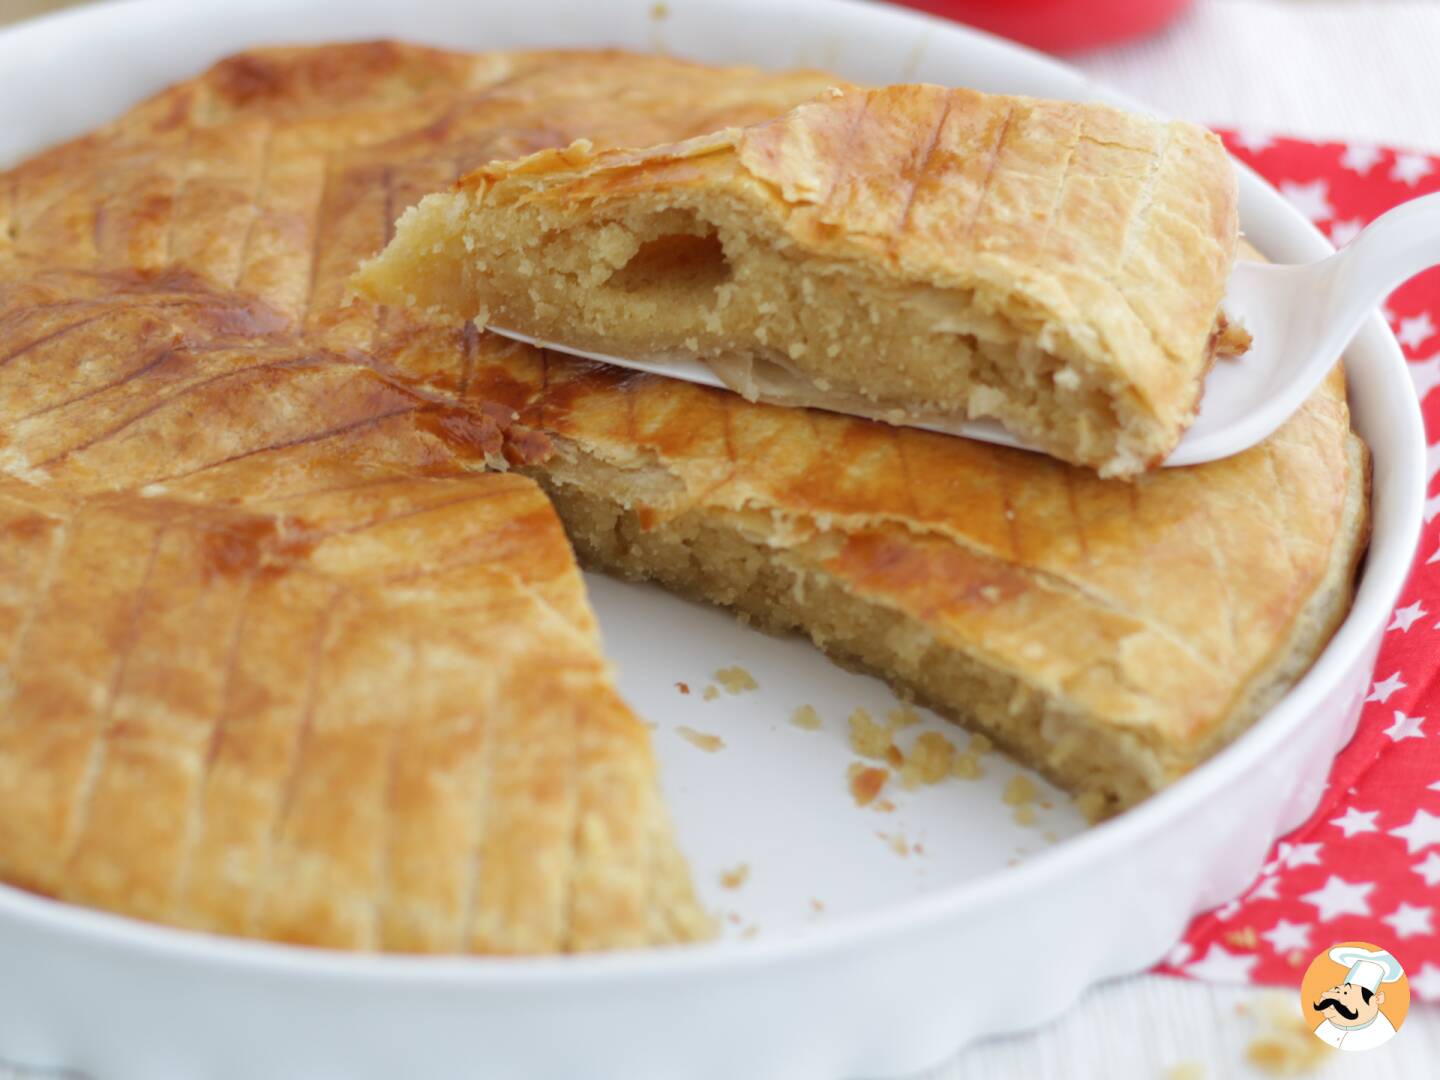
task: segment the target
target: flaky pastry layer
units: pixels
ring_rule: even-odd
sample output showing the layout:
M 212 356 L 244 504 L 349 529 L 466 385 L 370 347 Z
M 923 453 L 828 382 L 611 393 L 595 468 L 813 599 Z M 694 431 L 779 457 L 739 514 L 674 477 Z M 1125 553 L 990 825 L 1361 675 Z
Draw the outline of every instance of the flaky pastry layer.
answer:
M 1163 461 L 1193 418 L 1215 349 L 1216 325 L 1237 238 L 1235 179 L 1227 155 L 1212 133 L 1182 122 L 1162 123 L 1111 108 L 915 85 L 872 90 L 834 89 L 774 120 L 644 150 L 597 150 L 588 142 L 484 167 L 406 214 L 388 250 L 362 270 L 357 285 L 374 299 L 505 328 L 575 348 L 643 359 L 698 356 L 750 400 L 829 407 L 891 420 L 996 419 L 1057 457 L 1113 475 L 1132 476 Z

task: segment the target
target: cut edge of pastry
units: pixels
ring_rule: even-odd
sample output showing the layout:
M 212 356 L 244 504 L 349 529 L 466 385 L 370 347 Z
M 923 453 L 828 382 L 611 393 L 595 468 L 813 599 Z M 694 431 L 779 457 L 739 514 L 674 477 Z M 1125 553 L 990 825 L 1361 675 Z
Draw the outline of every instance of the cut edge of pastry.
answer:
M 902 253 L 903 225 L 875 229 L 857 214 L 828 221 L 813 192 L 787 190 L 787 122 L 827 107 L 822 98 L 772 122 L 642 151 L 595 151 L 585 142 L 476 170 L 451 192 L 429 196 L 402 218 L 390 247 L 362 267 L 353 284 L 371 299 L 420 309 L 433 319 L 470 320 L 568 348 L 656 362 L 699 356 L 731 388 L 749 400 L 833 409 L 899 424 L 993 419 L 1057 458 L 1126 478 L 1160 465 L 1193 420 L 1213 358 L 1237 345 L 1219 309 L 1225 279 L 1199 270 L 1194 287 L 1209 311 L 1209 338 L 1181 344 L 1155 332 L 1117 287 L 1071 268 L 1050 268 L 1037 250 L 1030 259 L 981 253 L 944 261 Z M 1223 188 L 1224 151 L 1213 161 L 1202 156 L 1213 137 L 1204 132 L 1191 149 L 1200 188 Z M 1223 249 L 1226 223 L 1187 221 L 1169 226 Z M 1099 318 L 1078 315 L 1072 289 L 1119 313 Z M 1228 256 L 1234 251 L 1233 196 Z
M 861 595 L 826 568 L 826 557 L 844 537 L 844 526 L 835 521 L 811 541 L 793 545 L 786 537 L 812 534 L 817 522 L 793 522 L 778 508 L 733 511 L 696 505 L 675 516 L 656 515 L 648 504 L 668 473 L 660 462 L 619 469 L 570 440 L 556 437 L 556 455 L 543 465 L 526 468 L 548 494 L 583 564 L 632 580 L 652 580 L 679 594 L 725 607 L 770 633 L 801 632 L 839 664 L 880 676 L 905 698 L 920 701 L 971 730 L 983 733 L 1022 763 L 1035 768 L 1070 793 L 1092 819 L 1113 816 L 1165 788 L 1246 731 L 1308 668 L 1348 611 L 1368 528 L 1369 455 L 1364 443 L 1352 433 L 1346 436 L 1348 486 L 1325 572 L 1290 631 L 1238 689 L 1220 721 L 1167 736 L 1150 726 L 1088 713 L 1051 687 L 1039 686 L 983 656 L 937 639 L 935 626 L 918 621 L 880 595 Z

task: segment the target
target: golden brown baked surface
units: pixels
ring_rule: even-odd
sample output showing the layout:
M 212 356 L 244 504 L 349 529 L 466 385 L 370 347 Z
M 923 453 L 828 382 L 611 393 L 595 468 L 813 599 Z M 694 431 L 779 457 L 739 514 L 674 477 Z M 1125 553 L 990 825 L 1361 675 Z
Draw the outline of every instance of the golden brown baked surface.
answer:
M 1237 238 L 1236 181 L 1228 157 L 1214 134 L 1184 122 L 1163 123 L 1102 105 L 1046 101 L 923 84 L 870 89 L 834 88 L 776 119 L 641 150 L 598 150 L 588 142 L 483 167 L 406 215 L 389 249 L 356 279 L 367 295 L 594 351 L 645 358 L 698 354 L 748 399 L 825 406 L 895 419 L 998 419 L 1062 459 L 1127 477 L 1154 466 L 1173 448 L 1196 411 Z
M 480 332 L 422 326 L 400 309 L 344 303 L 347 277 L 385 244 L 399 210 L 486 161 L 573 143 L 648 145 L 778 115 L 825 88 L 823 75 L 762 75 L 610 53 L 465 56 L 380 43 L 242 55 L 141 105 L 112 125 L 0 174 L 0 754 L 0 878 L 29 888 L 163 922 L 347 947 L 548 951 L 691 939 L 706 928 L 663 816 L 644 728 L 613 696 L 568 551 L 533 476 L 585 557 L 624 575 L 647 576 L 812 636 L 830 652 L 911 688 L 1079 790 L 1123 806 L 1168 783 L 1240 731 L 1308 665 L 1346 609 L 1367 522 L 1365 450 L 1350 431 L 1338 374 L 1266 444 L 1230 461 L 1118 483 L 1025 454 L 801 410 L 787 410 L 544 354 Z M 570 694 L 533 701 L 536 671 L 563 670 Z
M 196 928 L 322 945 L 428 951 L 543 952 L 688 941 L 708 933 L 659 797 L 647 730 L 614 693 L 571 552 L 554 513 L 532 480 L 477 471 L 545 454 L 544 436 L 514 429 L 507 409 L 450 410 L 374 372 L 371 343 L 395 350 L 411 335 L 402 318 L 340 309 L 345 276 L 382 242 L 396 207 L 498 152 L 514 153 L 569 134 L 548 125 L 604 126 L 593 92 L 665 85 L 670 63 L 636 67 L 614 55 L 466 57 L 389 45 L 275 51 L 236 59 L 143 105 L 111 127 L 0 174 L 0 531 L 0 878 L 61 898 Z M 727 94 L 719 72 L 696 84 L 713 103 Z M 783 80 L 759 80 L 748 110 Z M 572 62 L 589 75 L 556 90 Z

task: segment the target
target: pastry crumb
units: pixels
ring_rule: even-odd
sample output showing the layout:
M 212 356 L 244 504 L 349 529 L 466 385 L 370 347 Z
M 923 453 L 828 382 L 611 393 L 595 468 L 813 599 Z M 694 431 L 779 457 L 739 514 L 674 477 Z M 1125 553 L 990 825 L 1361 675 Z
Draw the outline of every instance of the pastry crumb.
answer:
M 1170 1067 L 1165 1074 L 1165 1080 L 1205 1080 L 1205 1071 L 1204 1066 L 1197 1062 L 1182 1062 Z
M 1223 935 L 1226 942 L 1240 948 L 1255 949 L 1258 944 L 1257 934 L 1253 926 L 1247 926 L 1242 929 L 1228 932 Z
M 921 784 L 930 785 L 937 784 L 951 773 L 957 749 L 944 735 L 937 732 L 923 732 L 917 738 L 906 755 L 901 781 L 908 787 Z
M 951 774 L 959 779 L 975 780 L 981 777 L 984 771 L 979 758 L 973 750 L 968 749 L 963 752 L 957 753 L 952 763 Z
M 1072 799 L 1073 804 L 1089 824 L 1096 824 L 1104 815 L 1107 803 L 1106 797 L 1098 791 L 1088 791 L 1076 796 Z
M 1003 791 L 1002 798 L 1007 805 L 1016 806 L 1028 805 L 1036 799 L 1038 792 L 1033 782 L 1025 774 L 1017 774 L 1010 779 Z
M 1029 826 L 1035 824 L 1037 819 L 1037 813 L 1033 804 L 1025 803 L 1015 807 L 1013 813 L 1013 820 L 1018 824 L 1024 826 Z
M 859 762 L 853 762 L 848 769 L 849 788 L 856 805 L 862 807 L 871 803 L 881 791 L 889 775 L 888 770 L 864 765 Z
M 1042 837 L 1047 843 L 1054 844 L 1058 843 L 1060 839 L 1059 835 L 1053 830 L 1046 830 L 1042 833 Z
M 689 695 L 691 691 L 687 683 L 678 680 L 674 685 L 682 695 Z
M 881 839 L 898 855 L 906 858 L 910 852 L 910 845 L 901 834 L 891 834 L 877 831 L 876 835 Z
M 706 686 L 702 694 L 704 701 L 712 701 L 719 697 L 719 691 L 717 687 L 712 684 Z
M 719 878 L 721 886 L 727 889 L 738 889 L 748 880 L 750 869 L 748 863 L 741 863 L 733 868 L 722 872 Z
M 750 672 L 741 666 L 737 665 L 717 670 L 714 674 L 714 679 L 728 693 L 734 695 L 758 689 L 758 684 Z
M 875 723 L 870 713 L 863 708 L 856 708 L 848 718 L 850 733 L 850 746 L 859 756 L 879 760 L 887 760 L 887 754 L 893 747 L 891 733 L 885 728 Z
M 1313 1071 L 1326 1062 L 1334 1049 L 1316 1037 L 1306 1024 L 1293 999 L 1286 994 L 1270 993 L 1260 1000 L 1260 1032 L 1248 1043 L 1246 1055 L 1249 1062 L 1268 1075 L 1281 1077 L 1301 1075 Z
M 900 730 L 920 723 L 921 715 L 911 706 L 906 703 L 885 712 L 886 726 L 892 731 Z
M 700 732 L 687 726 L 676 727 L 676 733 L 699 749 L 708 753 L 716 752 L 724 748 L 725 744 L 722 738 L 716 735 Z
M 805 704 L 798 707 L 791 716 L 791 722 L 794 726 L 806 730 L 818 730 L 822 725 L 821 717 L 812 705 Z
M 734 925 L 740 925 L 743 921 L 741 916 L 735 912 L 730 912 L 727 916 L 727 921 Z
M 994 744 L 992 740 L 985 735 L 980 733 L 976 733 L 971 735 L 967 749 L 971 753 L 982 756 L 990 752 L 994 749 Z
M 746 940 L 753 939 L 759 932 L 759 926 L 752 923 L 741 932 L 740 938 Z
M 817 914 L 822 913 L 825 909 L 825 904 L 817 898 L 811 898 L 810 903 L 812 911 Z
M 874 808 L 877 812 L 888 813 L 893 812 L 896 808 L 896 804 L 889 799 L 880 799 L 874 803 Z

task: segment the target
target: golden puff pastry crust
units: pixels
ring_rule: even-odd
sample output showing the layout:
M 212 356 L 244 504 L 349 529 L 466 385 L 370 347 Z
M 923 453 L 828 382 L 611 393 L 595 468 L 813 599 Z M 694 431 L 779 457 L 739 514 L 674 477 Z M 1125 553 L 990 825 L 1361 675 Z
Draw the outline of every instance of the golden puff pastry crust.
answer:
M 1230 161 L 1215 135 L 1191 124 L 1151 120 L 1102 105 L 1046 101 L 925 85 L 833 89 L 775 119 L 641 150 L 602 150 L 587 142 L 483 167 L 406 214 L 387 252 L 364 268 L 356 284 L 374 298 L 495 325 L 586 350 L 650 359 L 697 354 L 747 399 L 824 406 L 893 420 L 995 418 L 1055 456 L 1112 475 L 1131 476 L 1159 464 L 1192 420 L 1216 346 L 1218 315 L 1237 240 L 1236 185 Z
M 534 482 L 512 473 L 475 471 L 544 450 L 544 439 L 513 428 L 510 414 L 439 408 L 359 367 L 256 332 L 259 311 L 173 271 L 162 279 L 52 271 L 0 296 L 43 302 L 0 307 L 0 322 L 18 330 L 0 377 L 8 437 L 0 483 L 0 809 L 0 879 L 50 896 L 188 928 L 328 947 L 425 952 L 546 953 L 688 941 L 709 933 L 662 805 L 647 731 L 615 691 L 571 551 L 554 512 Z

